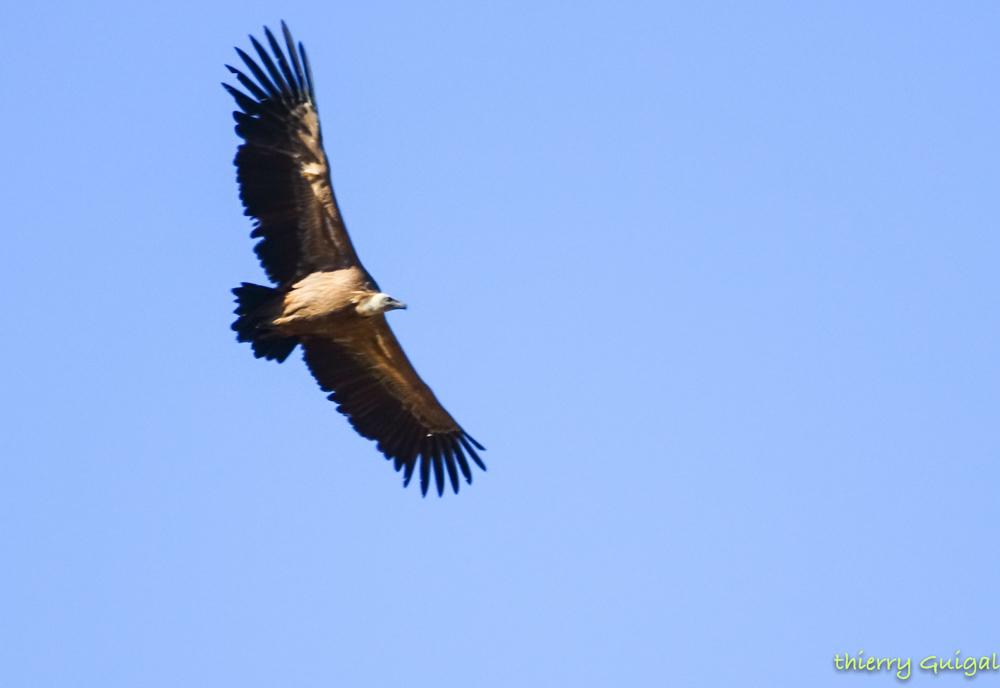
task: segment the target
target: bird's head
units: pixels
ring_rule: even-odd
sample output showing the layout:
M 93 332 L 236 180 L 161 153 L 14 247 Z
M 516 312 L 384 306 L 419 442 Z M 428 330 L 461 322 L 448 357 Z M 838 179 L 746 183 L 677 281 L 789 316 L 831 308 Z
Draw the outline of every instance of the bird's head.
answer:
M 358 304 L 356 309 L 358 313 L 364 316 L 370 316 L 380 314 L 393 309 L 407 309 L 406 304 L 398 301 L 387 294 L 383 293 L 377 293 L 369 296 Z

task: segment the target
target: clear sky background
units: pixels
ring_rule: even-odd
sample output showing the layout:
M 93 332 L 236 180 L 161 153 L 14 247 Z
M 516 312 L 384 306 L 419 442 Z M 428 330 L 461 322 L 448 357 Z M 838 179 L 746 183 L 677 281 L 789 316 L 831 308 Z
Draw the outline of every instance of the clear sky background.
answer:
M 835 673 L 834 656 L 913 657 L 1000 654 L 1000 346 L 1000 81 L 1000 6 L 993 2 L 235 2 L 40 2 L 6 5 L 0 45 L 2 240 L 0 367 L 0 685 L 16 687 L 381 687 L 816 686 L 895 685 L 895 679 Z M 463 426 L 485 445 L 488 468 L 457 496 L 421 498 L 324 398 L 297 355 L 282 366 L 258 360 L 230 332 L 233 285 L 263 279 L 236 193 L 232 101 L 219 85 L 247 36 L 284 19 L 309 51 L 339 201 L 361 258 L 385 290 L 411 305 L 388 318 L 416 367 Z M 912 683 L 957 687 L 966 679 L 915 672 Z M 1000 671 L 974 680 L 1000 686 Z

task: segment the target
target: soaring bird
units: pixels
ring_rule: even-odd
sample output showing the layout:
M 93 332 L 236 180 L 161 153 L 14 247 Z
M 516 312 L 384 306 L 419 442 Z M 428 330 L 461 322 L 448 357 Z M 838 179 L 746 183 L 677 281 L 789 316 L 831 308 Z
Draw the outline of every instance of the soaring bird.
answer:
M 484 450 L 448 413 L 413 368 L 389 326 L 384 313 L 407 306 L 382 291 L 362 265 L 348 236 L 333 190 L 329 166 L 323 147 L 309 61 L 301 43 L 296 47 L 286 25 L 281 22 L 288 58 L 269 29 L 263 29 L 274 59 L 253 36 L 249 37 L 260 61 L 235 48 L 250 74 L 226 65 L 247 92 L 222 84 L 238 103 L 236 133 L 245 141 L 237 149 L 235 164 L 245 214 L 256 220 L 250 237 L 261 238 L 254 250 L 274 288 L 244 282 L 235 289 L 238 319 L 231 325 L 239 342 L 249 342 L 256 357 L 283 362 L 297 346 L 302 346 L 306 363 L 321 388 L 361 436 L 376 441 L 378 450 L 402 473 L 405 488 L 419 464 L 421 493 L 426 496 L 432 469 L 439 497 L 445 489 L 445 471 L 455 493 L 459 492 L 459 470 L 468 484 L 473 480 L 467 457 L 486 470 L 475 449 Z

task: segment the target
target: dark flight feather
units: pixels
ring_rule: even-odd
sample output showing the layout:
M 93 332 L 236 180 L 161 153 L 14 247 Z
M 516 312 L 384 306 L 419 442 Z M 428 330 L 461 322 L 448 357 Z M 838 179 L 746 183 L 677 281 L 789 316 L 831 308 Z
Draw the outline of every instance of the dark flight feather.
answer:
M 298 95 L 301 93 L 301 89 L 290 69 L 282 50 L 279 44 L 269 29 L 265 26 L 264 31 L 279 66 L 285 82 L 291 91 Z
M 458 461 L 459 467 L 463 475 L 468 485 L 472 483 L 472 477 L 471 470 L 462 450 L 460 442 L 456 438 L 452 438 L 452 448 Z
M 310 99 L 315 103 L 315 94 L 313 86 L 313 82 L 310 65 L 305 50 L 304 45 L 300 42 L 298 46 L 303 65 L 305 72 L 306 79 Z
M 259 101 L 264 100 L 268 97 L 266 92 L 263 90 L 247 76 L 239 70 L 229 65 L 226 65 L 227 69 L 234 74 L 244 88 L 246 88 Z
M 253 36 L 250 36 L 251 42 L 275 86 L 277 86 L 279 92 L 282 97 L 286 98 L 291 95 L 291 91 L 266 50 Z
M 280 91 L 268 78 L 252 58 L 241 49 L 236 48 L 237 53 L 245 64 L 250 70 L 254 76 L 267 92 L 270 97 L 276 98 L 280 98 Z
M 281 24 L 286 47 L 293 64 L 296 76 L 296 80 L 300 91 L 305 90 L 305 81 L 303 77 L 303 73 L 301 67 L 291 35 L 284 21 Z

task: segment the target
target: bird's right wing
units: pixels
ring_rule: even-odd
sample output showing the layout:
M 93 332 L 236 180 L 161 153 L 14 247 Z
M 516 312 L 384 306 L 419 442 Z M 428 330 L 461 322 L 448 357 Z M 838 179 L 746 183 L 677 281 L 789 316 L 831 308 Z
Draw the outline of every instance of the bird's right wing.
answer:
M 255 250 L 269 278 L 280 285 L 292 283 L 310 273 L 356 266 L 362 269 L 341 217 L 332 186 L 328 162 L 323 147 L 309 64 L 303 46 L 299 43 L 297 52 L 287 27 L 281 23 L 291 65 L 270 30 L 265 27 L 265 34 L 274 56 L 274 61 L 264 47 L 250 36 L 263 67 L 237 47 L 238 53 L 254 78 L 232 67 L 228 67 L 248 93 L 223 84 L 242 110 L 234 112 L 237 134 L 246 141 L 238 149 L 236 160 L 241 198 L 248 214 L 258 220 L 251 236 L 262 237 Z
M 397 471 L 404 469 L 404 486 L 408 484 L 419 461 L 421 492 L 426 495 L 433 469 L 439 495 L 444 491 L 446 470 L 454 492 L 459 490 L 458 469 L 470 484 L 472 477 L 465 453 L 484 471 L 485 467 L 474 449 L 484 449 L 459 426 L 413 369 L 383 315 L 367 317 L 335 340 L 322 337 L 303 337 L 304 359 L 317 381 L 361 435 L 378 442 L 378 449 L 389 459 L 393 459 Z

